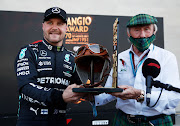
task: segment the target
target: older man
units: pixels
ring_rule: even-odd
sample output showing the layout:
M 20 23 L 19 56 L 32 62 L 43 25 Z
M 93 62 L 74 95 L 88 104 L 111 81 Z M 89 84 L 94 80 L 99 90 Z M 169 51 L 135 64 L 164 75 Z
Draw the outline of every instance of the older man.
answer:
M 151 92 L 150 103 L 149 107 L 146 104 L 146 88 L 146 79 L 142 73 L 142 66 L 145 60 L 148 58 L 154 59 L 159 62 L 161 67 L 161 71 L 159 75 L 154 79 L 159 81 L 163 83 L 167 83 L 179 88 L 180 87 L 179 78 L 178 68 L 176 59 L 175 55 L 168 51 L 154 45 L 153 42 L 154 42 L 157 30 L 157 19 L 151 15 L 145 14 L 138 14 L 130 19 L 127 25 L 127 32 L 129 40 L 132 44 L 130 48 L 122 52 L 118 56 L 118 87 L 125 90 L 121 93 L 101 94 L 95 97 L 96 103 L 97 106 L 105 104 L 115 99 L 117 99 L 116 107 L 118 111 L 115 118 L 114 125 L 117 126 L 137 126 L 135 125 L 142 126 L 150 125 L 163 126 L 172 126 L 172 120 L 170 114 L 175 114 L 175 108 L 178 104 L 180 98 L 179 95 L 174 92 L 170 91 L 163 90 L 158 102 L 155 104 L 160 94 L 161 90 L 162 89 L 153 87 Z M 105 87 L 111 87 L 112 81 L 112 69 L 110 75 L 107 80 Z M 173 97 L 177 95 L 177 97 Z

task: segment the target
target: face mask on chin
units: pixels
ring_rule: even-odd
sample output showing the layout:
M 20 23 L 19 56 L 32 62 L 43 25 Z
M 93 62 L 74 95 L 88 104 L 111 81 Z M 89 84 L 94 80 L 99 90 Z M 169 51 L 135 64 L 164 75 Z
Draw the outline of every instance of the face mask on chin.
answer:
M 148 49 L 151 43 L 153 43 L 154 39 L 155 41 L 155 36 L 153 33 L 153 35 L 147 38 L 133 38 L 131 35 L 129 38 L 130 42 L 141 52 L 143 52 L 147 49 Z

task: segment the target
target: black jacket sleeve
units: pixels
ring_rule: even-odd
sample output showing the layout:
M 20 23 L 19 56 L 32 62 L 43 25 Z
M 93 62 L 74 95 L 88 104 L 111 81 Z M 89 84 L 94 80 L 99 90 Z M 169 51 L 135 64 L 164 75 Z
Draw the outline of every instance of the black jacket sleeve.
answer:
M 38 74 L 36 67 L 36 59 L 37 57 L 33 50 L 29 47 L 28 46 L 26 47 L 21 49 L 19 53 L 16 58 L 15 63 L 15 69 L 18 83 L 18 87 L 19 93 L 23 99 L 23 96 L 25 100 L 32 103 L 42 105 L 44 106 L 53 105 L 55 104 L 63 107 L 63 106 L 67 104 L 63 102 L 62 94 L 63 92 L 55 90 L 56 89 L 43 87 L 37 84 L 37 80 Z

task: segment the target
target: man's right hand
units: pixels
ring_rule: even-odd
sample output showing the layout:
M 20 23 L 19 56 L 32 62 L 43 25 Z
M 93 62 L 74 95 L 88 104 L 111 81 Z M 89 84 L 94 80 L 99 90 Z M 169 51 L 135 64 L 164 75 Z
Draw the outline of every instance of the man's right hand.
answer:
M 125 85 L 122 85 L 118 86 L 118 88 L 122 88 L 123 90 L 123 92 L 122 92 L 108 93 L 114 96 L 118 97 L 124 100 L 129 99 L 137 99 L 138 95 L 139 97 L 141 93 L 141 90 L 140 89 L 136 89 L 131 86 Z
M 64 91 L 62 95 L 63 98 L 66 103 L 75 103 L 75 104 L 85 95 L 82 93 L 76 93 L 71 90 L 74 88 L 80 88 L 80 85 L 72 84 L 73 85 L 69 85 Z

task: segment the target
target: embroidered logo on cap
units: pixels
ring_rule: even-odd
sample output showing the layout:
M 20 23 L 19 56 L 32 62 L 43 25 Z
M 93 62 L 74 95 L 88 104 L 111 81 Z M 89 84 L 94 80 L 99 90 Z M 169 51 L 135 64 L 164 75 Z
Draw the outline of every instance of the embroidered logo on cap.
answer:
M 60 8 L 56 7 L 52 9 L 52 12 L 58 14 L 56 13 L 60 13 Z

